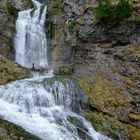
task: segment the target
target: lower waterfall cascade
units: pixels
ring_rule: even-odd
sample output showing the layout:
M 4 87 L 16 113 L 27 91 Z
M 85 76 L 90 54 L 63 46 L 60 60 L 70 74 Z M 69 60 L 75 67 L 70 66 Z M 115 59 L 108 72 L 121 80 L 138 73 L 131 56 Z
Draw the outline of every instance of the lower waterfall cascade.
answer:
M 46 75 L 40 76 L 35 74 L 32 78 L 30 78 L 9 83 L 9 84 L 0 86 L 0 115 L 5 119 L 25 128 L 28 131 L 35 135 L 44 140 L 81 140 L 80 136 L 78 135 L 78 131 L 75 125 L 70 123 L 69 118 L 72 117 L 76 118 L 82 127 L 80 131 L 86 135 L 86 140 L 110 140 L 110 138 L 102 135 L 94 130 L 89 122 L 87 121 L 81 116 L 71 111 L 70 106 L 73 99 L 72 91 L 71 86 L 64 86 L 64 84 L 58 81 L 55 81 L 54 84 L 44 86 L 42 82 L 45 78 L 50 78 L 54 76 L 50 70 Z
M 24 128 L 29 132 L 37 136 L 43 140 L 111 140 L 111 139 L 95 131 L 90 123 L 85 119 L 81 116 L 72 111 L 71 106 L 74 96 L 72 90 L 73 85 L 65 85 L 59 81 L 55 81 L 50 85 L 44 82 L 45 79 L 50 79 L 55 76 L 51 70 L 43 74 L 35 73 L 29 78 L 12 82 L 5 85 L 0 85 L 0 117 L 11 122 L 16 124 Z M 31 68 L 33 64 L 36 64 L 44 67 L 48 67 L 47 54 L 47 42 L 44 30 L 44 24 L 47 10 L 47 6 L 43 6 L 37 1 L 33 0 L 33 2 L 36 10 L 32 9 L 28 10 L 19 12 L 19 14 L 16 25 L 17 33 L 15 41 L 16 59 L 15 61 L 19 64 L 26 67 Z M 75 118 L 79 122 L 82 127 L 76 126 L 69 121 L 69 118 Z

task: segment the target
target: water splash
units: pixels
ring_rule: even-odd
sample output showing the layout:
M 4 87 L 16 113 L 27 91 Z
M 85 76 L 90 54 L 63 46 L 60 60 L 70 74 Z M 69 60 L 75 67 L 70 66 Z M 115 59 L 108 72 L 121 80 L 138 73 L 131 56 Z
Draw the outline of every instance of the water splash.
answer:
M 72 102 L 75 98 L 73 89 L 75 89 L 74 84 L 64 84 L 60 81 L 56 81 L 50 82 L 51 84 L 44 82 L 44 78 L 50 78 L 54 75 L 49 74 L 41 76 L 36 76 L 32 78 L 17 81 L 4 85 L 0 86 L 0 115 L 4 117 L 4 119 L 8 120 L 14 123 L 23 127 L 28 131 L 36 135 L 42 139 L 47 140 L 82 140 L 81 134 L 85 135 L 84 136 L 84 140 L 110 140 L 107 137 L 102 135 L 94 130 L 89 122 L 86 121 L 82 116 L 78 115 L 71 110 L 71 106 L 73 102 Z M 76 126 L 69 121 L 69 118 L 75 118 L 79 122 L 80 126 Z M 47 79 L 51 81 L 53 79 Z

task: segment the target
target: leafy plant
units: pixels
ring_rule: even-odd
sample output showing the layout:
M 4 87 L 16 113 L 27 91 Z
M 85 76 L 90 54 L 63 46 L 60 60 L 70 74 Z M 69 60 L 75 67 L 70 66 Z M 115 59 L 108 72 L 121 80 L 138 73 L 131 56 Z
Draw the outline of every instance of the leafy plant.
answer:
M 50 6 L 49 5 L 49 10 L 52 15 L 57 15 L 57 16 L 61 15 L 62 9 L 61 5 L 62 7 L 61 2 L 63 1 L 59 0 L 56 0 L 52 1 L 52 2 Z
M 100 0 L 98 6 L 96 8 L 94 15 L 97 20 L 101 22 L 108 23 L 106 24 L 111 23 L 118 23 L 126 18 L 129 18 L 132 14 L 132 6 L 129 2 L 129 0 L 118 0 L 120 1 L 116 4 L 111 3 L 111 1 L 109 0 Z
M 74 33 L 75 32 L 75 28 L 77 24 L 77 21 L 75 20 L 70 20 L 68 24 L 68 30 L 70 33 Z

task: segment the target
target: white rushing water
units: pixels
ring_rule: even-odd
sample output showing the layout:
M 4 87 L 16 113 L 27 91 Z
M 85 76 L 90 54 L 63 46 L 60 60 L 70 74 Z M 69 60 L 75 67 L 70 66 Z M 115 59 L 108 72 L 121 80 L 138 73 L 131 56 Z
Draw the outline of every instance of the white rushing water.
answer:
M 82 133 L 84 136 L 83 140 L 108 140 L 110 139 L 98 133 L 92 128 L 91 124 L 82 117 L 71 111 L 70 107 L 74 97 L 72 90 L 72 85 L 65 85 L 59 81 L 55 81 L 51 84 L 44 83 L 43 81 L 45 77 L 51 78 L 53 76 L 50 72 L 43 76 L 38 76 L 38 75 L 28 79 L 20 80 L 4 85 L 0 86 L 0 114 L 3 118 L 23 127 L 28 131 L 36 135 L 44 140 L 78 140 L 82 139 L 80 136 Z M 78 126 L 71 124 L 69 118 L 75 118 L 80 125 Z M 79 131 L 81 132 L 79 135 Z
M 15 61 L 23 66 L 30 68 L 32 68 L 34 63 L 35 64 L 44 67 L 48 67 L 47 54 L 47 43 L 46 36 L 44 31 L 44 27 L 47 9 L 47 6 L 43 6 L 38 2 L 34 0 L 33 1 L 33 3 L 35 7 L 36 8 L 28 10 L 19 12 L 18 17 L 16 24 L 17 35 L 16 36 L 15 41 L 15 45 L 16 57 Z
M 89 122 L 87 121 L 81 116 L 73 112 L 71 106 L 77 96 L 75 96 L 74 84 L 68 84 L 64 85 L 62 82 L 55 80 L 53 82 L 53 75 L 51 70 L 44 75 L 38 73 L 34 73 L 32 77 L 24 80 L 19 80 L 0 86 L 0 115 L 2 118 L 12 122 L 24 128 L 28 131 L 36 135 L 41 139 L 46 140 L 96 140 L 111 140 L 107 137 L 102 135 L 94 130 Z M 42 7 L 40 3 L 34 0 L 33 3 L 36 8 L 33 12 L 33 9 L 25 11 L 20 12 L 16 23 L 17 35 L 15 40 L 16 58 L 16 62 L 26 67 L 32 67 L 33 63 L 40 65 L 44 67 L 48 67 L 47 56 L 47 52 L 46 37 L 43 29 L 46 13 L 46 6 Z M 70 121 L 74 119 L 78 123 L 75 125 Z M 44 81 L 46 77 L 49 81 L 51 83 Z

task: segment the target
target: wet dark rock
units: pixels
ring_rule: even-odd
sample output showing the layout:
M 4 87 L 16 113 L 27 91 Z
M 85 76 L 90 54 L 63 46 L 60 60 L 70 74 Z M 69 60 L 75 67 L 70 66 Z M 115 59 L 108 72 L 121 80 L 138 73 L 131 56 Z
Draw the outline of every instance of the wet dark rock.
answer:
M 56 76 L 50 79 L 45 79 L 42 84 L 44 85 L 45 89 L 49 92 L 52 92 L 52 95 L 53 93 L 57 102 L 58 100 L 57 104 L 63 104 L 59 101 L 64 102 L 63 103 L 66 108 L 70 106 L 71 110 L 73 110 L 75 112 L 79 113 L 83 110 L 89 109 L 88 108 L 88 104 L 85 98 L 83 93 L 82 93 L 80 89 L 76 84 L 76 83 L 72 77 L 68 76 L 60 75 L 62 76 Z M 60 92 L 58 92 L 63 86 L 63 98 Z M 50 91 L 50 87 L 52 87 L 52 90 Z M 72 102 L 69 102 L 69 100 L 70 98 Z

